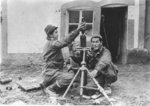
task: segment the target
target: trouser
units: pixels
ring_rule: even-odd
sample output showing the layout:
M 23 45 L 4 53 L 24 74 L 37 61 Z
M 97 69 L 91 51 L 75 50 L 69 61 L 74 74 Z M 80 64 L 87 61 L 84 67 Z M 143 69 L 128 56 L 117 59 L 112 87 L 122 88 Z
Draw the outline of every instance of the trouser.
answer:
M 60 87 L 60 88 L 65 87 L 69 85 L 71 81 L 74 76 L 74 73 L 68 72 L 63 72 L 62 70 L 52 69 L 48 69 L 44 72 L 43 76 L 44 78 L 43 79 L 43 83 L 42 84 L 46 87 L 47 87 L 52 84 L 55 83 Z
M 102 87 L 105 87 L 103 86 L 108 85 L 116 81 L 117 80 L 117 76 L 111 75 L 107 76 L 103 74 L 101 74 L 95 77 L 95 78 Z M 87 86 L 92 87 L 97 87 L 94 82 L 91 78 L 89 78 Z
M 116 81 L 117 81 L 117 73 L 119 73 L 115 70 L 110 69 L 112 68 L 108 68 L 102 71 L 103 72 L 98 72 L 97 76 L 94 78 L 97 80 L 100 85 L 100 86 L 104 88 L 106 86 L 108 86 Z M 97 88 L 96 84 L 94 82 L 90 77 L 88 80 L 88 82 L 86 86 L 89 87 Z M 87 89 L 89 93 L 91 91 L 93 94 L 93 90 L 89 90 Z

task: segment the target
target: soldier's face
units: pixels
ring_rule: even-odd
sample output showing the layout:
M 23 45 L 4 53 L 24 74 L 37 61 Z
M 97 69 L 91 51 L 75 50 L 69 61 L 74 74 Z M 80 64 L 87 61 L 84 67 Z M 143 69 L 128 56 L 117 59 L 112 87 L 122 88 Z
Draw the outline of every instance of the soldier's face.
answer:
M 54 39 L 58 39 L 58 33 L 57 28 L 55 31 L 54 29 L 53 35 Z
M 101 48 L 102 46 L 102 42 L 98 39 L 100 38 L 93 38 L 91 44 L 92 42 L 92 47 L 94 51 L 95 51 Z

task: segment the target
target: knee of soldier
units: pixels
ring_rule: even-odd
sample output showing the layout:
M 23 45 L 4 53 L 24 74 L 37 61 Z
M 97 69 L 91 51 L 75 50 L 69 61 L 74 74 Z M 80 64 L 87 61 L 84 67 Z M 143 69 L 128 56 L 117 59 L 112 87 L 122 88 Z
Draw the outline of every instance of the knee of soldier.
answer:
M 117 76 L 113 76 L 112 81 L 112 82 L 116 82 L 117 80 Z
M 68 75 L 66 76 L 68 80 L 72 80 L 72 79 L 74 76 L 74 74 L 72 73 L 68 73 Z
M 68 80 L 66 81 L 72 80 L 72 79 L 74 76 L 74 74 L 72 73 L 63 73 L 60 77 L 60 79 Z
M 116 74 L 114 73 L 110 73 L 109 72 L 108 77 L 112 78 L 116 77 Z
M 111 82 L 113 82 L 117 81 L 118 77 L 117 79 L 117 73 L 109 73 L 111 74 L 107 75 L 107 78 L 111 80 Z

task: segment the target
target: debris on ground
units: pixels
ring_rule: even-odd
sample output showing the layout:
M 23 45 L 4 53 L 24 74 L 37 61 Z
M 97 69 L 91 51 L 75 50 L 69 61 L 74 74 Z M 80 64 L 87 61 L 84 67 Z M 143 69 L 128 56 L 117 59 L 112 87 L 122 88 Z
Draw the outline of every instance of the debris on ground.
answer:
M 0 78 L 0 84 L 7 84 L 11 82 L 12 82 L 12 78 Z
M 42 90 L 40 90 L 39 86 L 40 80 L 41 79 L 37 80 L 37 76 L 41 76 L 42 69 L 41 66 L 36 65 L 28 67 L 24 66 L 3 66 L 2 69 L 0 73 L 0 78 L 4 78 L 9 77 L 7 78 L 12 78 L 12 82 L 5 84 L 0 84 L 0 105 L 3 104 L 12 104 L 14 103 L 22 105 L 25 103 L 26 104 L 49 105 L 56 105 L 54 104 L 60 105 L 64 105 L 68 106 L 73 105 L 83 105 L 81 104 L 87 105 L 91 105 L 96 104 L 105 106 L 109 105 L 109 103 L 105 98 L 104 96 L 96 97 L 92 99 L 85 99 L 84 97 L 82 101 L 80 101 L 80 97 L 78 88 L 74 89 L 71 89 L 66 96 L 66 100 L 62 101 L 58 100 L 58 98 L 52 98 L 48 96 L 43 94 Z M 120 71 L 118 74 L 118 81 L 114 83 L 111 87 L 112 91 L 110 96 L 108 97 L 112 98 L 112 100 L 115 106 L 150 106 L 150 77 L 150 65 L 118 65 L 118 67 Z M 20 88 L 17 87 L 19 86 Z
M 39 90 L 40 88 L 40 84 L 38 82 L 26 81 L 21 80 L 23 81 L 16 82 L 18 86 L 18 88 L 19 88 L 24 91 L 27 92 L 34 91 L 35 90 Z
M 12 90 L 12 86 L 8 86 L 7 85 L 6 90 L 10 90 L 8 91 Z

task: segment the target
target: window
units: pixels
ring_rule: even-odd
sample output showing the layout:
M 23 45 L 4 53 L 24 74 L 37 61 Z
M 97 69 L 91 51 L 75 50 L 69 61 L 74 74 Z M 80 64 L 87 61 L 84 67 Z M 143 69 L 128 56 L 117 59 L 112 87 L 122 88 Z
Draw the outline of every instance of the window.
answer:
M 69 11 L 69 23 L 79 23 L 79 11 Z
M 69 33 L 77 28 L 79 23 L 84 20 L 87 24 L 87 32 L 86 30 L 85 34 L 90 37 L 92 36 L 93 21 L 93 11 L 91 10 L 70 10 L 68 11 L 69 17 L 68 32 Z

